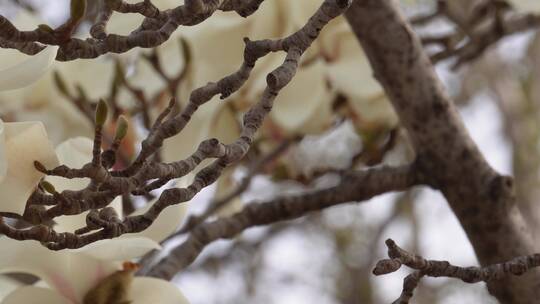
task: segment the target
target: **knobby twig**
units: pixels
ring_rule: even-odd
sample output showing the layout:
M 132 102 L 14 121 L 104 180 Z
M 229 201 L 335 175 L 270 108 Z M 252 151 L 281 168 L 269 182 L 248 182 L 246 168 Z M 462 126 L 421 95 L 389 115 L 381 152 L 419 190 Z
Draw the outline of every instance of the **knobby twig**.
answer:
M 115 157 L 121 136 L 112 144 L 109 150 L 101 152 L 102 127 L 107 116 L 105 102 L 101 101 L 96 109 L 96 125 L 92 162 L 77 170 L 63 165 L 52 169 L 45 168 L 40 162 L 35 163 L 37 169 L 47 175 L 69 178 L 87 178 L 92 181 L 86 188 L 78 191 L 70 191 L 56 192 L 51 184 L 36 190 L 28 200 L 23 219 L 35 226 L 27 230 L 17 229 L 0 222 L 0 232 L 9 237 L 20 240 L 31 239 L 40 241 L 51 249 L 78 248 L 99 240 L 117 237 L 123 234 L 139 232 L 147 228 L 166 207 L 188 201 L 204 188 L 216 181 L 225 168 L 243 158 L 249 149 L 256 133 L 266 116 L 272 108 L 274 100 L 282 88 L 286 86 L 294 77 L 302 55 L 316 38 L 323 27 L 331 20 L 345 11 L 350 4 L 350 0 L 325 0 L 305 26 L 284 39 L 252 41 L 245 39 L 244 62 L 238 71 L 216 82 L 212 82 L 192 92 L 187 106 L 175 116 L 170 116 L 174 103 L 173 101 L 158 118 L 150 130 L 148 137 L 142 142 L 141 151 L 130 166 L 122 170 L 110 170 L 115 161 Z M 239 138 L 231 144 L 224 144 L 215 139 L 204 140 L 191 156 L 183 160 L 171 163 L 156 162 L 150 158 L 161 148 L 164 140 L 181 132 L 197 109 L 218 94 L 223 100 L 239 89 L 249 77 L 258 59 L 278 50 L 286 53 L 286 58 L 282 64 L 267 75 L 267 86 L 258 102 L 245 113 L 242 131 Z M 145 214 L 127 217 L 122 220 L 108 221 L 111 213 L 109 205 L 115 197 L 127 194 L 144 195 L 171 180 L 182 177 L 195 169 L 206 159 L 214 160 L 197 173 L 191 185 L 186 188 L 176 188 L 164 190 L 157 200 Z M 86 226 L 75 232 L 58 233 L 44 224 L 56 217 L 63 215 L 75 215 L 90 210 Z
M 268 163 L 279 157 L 282 153 L 286 151 L 293 141 L 288 139 L 286 139 L 272 151 L 266 155 L 255 160 L 249 165 L 247 174 L 243 177 L 238 186 L 223 197 L 218 198 L 212 201 L 207 208 L 202 214 L 189 217 L 186 221 L 186 224 L 176 234 L 171 237 L 190 231 L 196 226 L 203 222 L 217 211 L 229 204 L 232 200 L 247 190 L 254 176 L 260 172 Z
M 103 0 L 98 10 L 98 15 L 95 22 L 91 27 L 90 33 L 92 37 L 84 40 L 71 37 L 86 14 L 86 0 L 72 0 L 72 6 L 71 17 L 65 23 L 54 29 L 47 25 L 40 25 L 37 29 L 30 31 L 20 31 L 6 18 L 0 15 L 0 46 L 7 48 L 14 48 L 26 54 L 33 55 L 41 51 L 45 45 L 59 45 L 57 60 L 66 61 L 82 58 L 94 58 L 107 53 L 124 53 L 136 47 L 149 48 L 157 47 L 169 39 L 172 34 L 180 25 L 189 26 L 199 24 L 211 16 L 218 10 L 225 11 L 234 11 L 244 18 L 255 12 L 264 0 L 218 0 L 214 1 L 202 0 L 186 0 L 184 5 L 161 11 L 148 0 L 141 1 L 137 3 L 129 3 L 123 0 Z M 126 36 L 106 32 L 106 27 L 113 14 L 139 14 L 145 17 L 139 27 Z
M 531 269 L 540 266 L 540 254 L 535 254 L 517 257 L 503 263 L 494 264 L 483 267 L 461 267 L 453 265 L 447 261 L 429 260 L 417 255 L 411 253 L 399 247 L 392 239 L 388 239 L 385 243 L 388 248 L 388 255 L 390 259 L 384 259 L 379 261 L 373 270 L 373 274 L 378 276 L 391 273 L 396 271 L 403 265 L 416 270 L 404 279 L 403 289 L 399 298 L 392 303 L 397 304 L 407 304 L 413 296 L 414 291 L 421 279 L 426 276 L 433 277 L 446 277 L 459 279 L 467 283 L 488 282 L 498 280 L 510 275 L 514 275 L 518 276 L 522 275 Z
M 177 273 L 191 264 L 208 244 L 219 239 L 229 239 L 251 227 L 270 224 L 280 221 L 294 219 L 305 215 L 310 212 L 322 210 L 342 203 L 365 201 L 377 195 L 392 191 L 402 191 L 408 188 L 421 183 L 414 164 L 395 168 L 383 166 L 365 170 L 344 173 L 339 184 L 333 187 L 309 192 L 297 195 L 285 196 L 261 203 L 250 203 L 241 211 L 229 217 L 218 219 L 214 221 L 200 224 L 191 231 L 186 241 L 171 251 L 169 255 L 155 266 L 148 274 L 157 277 L 170 279 Z

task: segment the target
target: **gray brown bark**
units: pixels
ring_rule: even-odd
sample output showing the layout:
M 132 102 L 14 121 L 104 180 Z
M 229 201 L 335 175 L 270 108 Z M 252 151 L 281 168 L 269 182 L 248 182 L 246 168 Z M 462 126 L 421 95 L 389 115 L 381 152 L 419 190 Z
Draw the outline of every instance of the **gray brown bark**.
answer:
M 482 266 L 505 261 L 517 256 L 530 254 L 538 251 L 538 247 L 533 241 L 524 220 L 515 203 L 513 180 L 509 177 L 500 175 L 490 167 L 466 131 L 455 107 L 437 76 L 418 38 L 392 0 L 356 0 L 347 12 L 346 16 L 370 61 L 376 77 L 381 83 L 400 117 L 401 122 L 408 131 L 416 151 L 418 164 L 430 185 L 443 193 L 467 234 Z M 538 271 L 533 271 L 522 277 L 512 277 L 488 284 L 489 290 L 503 303 L 534 303 L 540 294 L 539 289 L 540 275 Z

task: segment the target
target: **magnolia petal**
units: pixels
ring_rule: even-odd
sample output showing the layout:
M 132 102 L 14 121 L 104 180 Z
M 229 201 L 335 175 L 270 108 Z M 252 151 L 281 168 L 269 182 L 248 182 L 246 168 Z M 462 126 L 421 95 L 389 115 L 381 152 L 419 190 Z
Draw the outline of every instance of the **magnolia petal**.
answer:
M 355 117 L 359 118 L 359 123 L 366 123 L 370 125 L 384 126 L 390 128 L 398 124 L 398 117 L 390 102 L 384 94 L 382 94 L 373 98 L 353 98 L 348 101 L 352 109 L 355 113 Z
M 260 100 L 263 92 L 267 86 L 266 77 L 267 75 L 282 64 L 287 56 L 283 53 L 271 53 L 260 59 L 257 63 L 251 74 L 252 75 L 246 82 L 245 87 L 241 88 L 242 96 L 236 96 L 235 104 L 240 110 L 246 111 L 251 106 Z
M 5 139 L 4 124 L 2 120 L 0 120 L 0 183 L 3 181 L 6 176 L 7 172 L 8 163 L 6 155 L 5 143 Z
M 288 35 L 289 35 L 296 31 L 304 26 L 309 19 L 317 10 L 323 2 L 322 0 L 307 0 L 297 1 L 283 0 L 279 0 L 275 2 L 277 2 L 280 7 L 280 16 L 281 20 L 286 20 L 287 31 L 283 32 Z
M 254 15 L 244 22 L 245 26 L 249 28 L 249 33 L 247 37 L 253 40 L 258 39 L 266 39 L 274 37 L 284 37 L 291 34 L 303 26 L 310 16 L 306 15 L 311 13 L 312 0 L 304 1 L 287 1 L 280 0 L 276 1 L 263 2 L 261 6 Z M 285 58 L 285 54 L 280 52 L 278 53 L 271 53 L 258 60 L 254 68 L 251 73 L 252 76 L 247 80 L 244 86 L 241 90 L 247 92 L 242 97 L 241 103 L 247 102 L 250 106 L 258 101 L 264 89 L 267 85 L 266 80 L 266 75 L 282 64 Z M 308 53 L 312 51 L 313 47 L 309 47 Z M 318 0 L 313 0 L 316 2 L 321 2 Z
M 78 169 L 92 160 L 92 154 L 93 142 L 89 138 L 81 137 L 77 137 L 72 139 L 69 139 L 58 145 L 55 151 L 59 161 L 63 165 L 73 168 Z M 90 180 L 86 178 L 78 178 L 70 179 L 53 176 L 45 178 L 54 185 L 57 191 L 61 192 L 65 190 L 80 190 L 86 187 Z
M 228 121 L 224 123 L 220 116 L 226 104 L 215 98 L 197 110 L 182 132 L 164 141 L 163 156 L 164 161 L 169 162 L 177 161 L 188 157 L 195 152 L 200 143 L 204 140 L 214 137 L 220 140 L 226 141 L 230 141 L 232 137 L 230 132 L 238 131 L 237 126 L 233 125 L 229 125 L 230 117 L 224 119 Z M 224 130 L 218 130 L 225 125 L 227 125 Z
M 157 242 L 145 237 L 135 237 L 123 238 L 118 238 L 103 240 L 90 244 L 82 248 L 74 250 L 74 252 L 81 253 L 98 260 L 109 261 L 122 261 L 129 260 L 140 257 L 152 250 L 161 249 L 161 247 Z
M 243 24 L 247 27 L 249 27 L 249 33 L 248 37 L 253 40 L 266 39 L 276 37 L 284 37 L 289 29 L 289 19 L 284 18 L 280 20 L 285 22 L 275 22 L 280 19 L 282 13 L 283 15 L 282 6 L 279 0 L 277 1 L 273 1 L 263 2 L 257 11 L 249 18 L 244 20 Z M 232 17 L 236 19 L 236 16 Z
M 178 228 L 185 216 L 188 209 L 189 202 L 183 202 L 181 204 L 170 206 L 163 210 L 150 226 L 143 231 L 135 234 L 130 234 L 121 236 L 127 238 L 140 237 L 145 237 L 160 243 L 173 233 Z M 193 174 L 189 174 L 179 179 L 175 182 L 175 187 L 182 188 L 187 188 L 190 184 L 193 178 Z M 142 215 L 148 211 L 157 199 L 155 199 L 146 206 L 135 211 L 133 215 Z
M 327 64 L 329 77 L 332 85 L 334 88 L 345 95 L 363 98 L 370 98 L 378 95 L 382 92 L 382 88 L 373 76 L 371 66 L 358 41 L 350 29 L 348 24 L 342 16 L 334 20 L 321 32 L 321 36 L 318 42 L 321 46 L 321 51 L 329 61 Z
M 55 150 L 61 163 L 74 168 L 80 168 L 84 165 L 91 161 L 92 155 L 93 141 L 89 138 L 85 137 L 76 137 L 67 140 L 57 146 Z
M 50 289 L 31 286 L 25 286 L 17 289 L 13 292 L 8 295 L 1 303 L 4 304 L 74 304 L 58 293 Z
M 173 137 L 166 139 L 163 146 L 163 160 L 167 162 L 172 162 L 181 160 L 186 158 L 196 151 L 197 148 L 201 141 L 207 139 L 209 130 L 208 125 L 209 120 L 206 119 L 211 117 L 207 106 L 211 107 L 215 107 L 217 102 L 210 101 L 210 103 L 199 108 L 199 109 L 181 132 Z
M 58 165 L 58 160 L 51 144 L 48 139 L 45 129 L 41 122 L 18 122 L 16 123 L 3 123 L 4 134 L 5 138 L 4 145 L 5 158 L 7 161 L 7 173 L 5 178 L 0 184 L 0 192 L 3 196 L 0 211 L 22 214 L 28 198 L 37 185 L 43 174 L 36 170 L 33 164 L 35 160 L 39 161 L 49 169 Z
M 270 113 L 272 120 L 283 129 L 288 132 L 309 132 L 307 133 L 319 132 L 330 125 L 331 115 L 331 107 L 332 97 L 326 86 L 324 71 L 324 65 L 322 61 L 318 60 L 304 68 L 299 69 L 290 84 L 283 89 L 276 99 L 273 110 Z
M 40 278 L 49 286 L 68 299 L 75 302 L 82 298 L 87 291 L 104 277 L 118 269 L 119 264 L 109 261 L 102 261 L 83 254 L 77 253 L 72 250 L 52 251 L 44 247 L 38 241 L 18 241 L 3 237 L 5 238 L 0 238 L 0 248 L 4 248 L 0 251 L 0 273 L 19 272 L 32 274 Z
M 181 204 L 168 207 L 160 213 L 160 214 L 148 228 L 141 232 L 132 235 L 130 234 L 121 236 L 132 240 L 133 236 L 147 238 L 159 243 L 175 232 L 178 227 L 181 223 L 187 211 L 187 203 L 181 203 Z M 146 206 L 136 211 L 134 215 L 144 214 L 153 205 L 150 203 Z
M 16 289 L 24 285 L 20 282 L 3 275 L 0 275 L 0 302 L 9 294 Z
M 146 304 L 150 303 L 171 304 L 189 304 L 188 301 L 178 288 L 178 287 L 168 281 L 146 277 L 135 277 L 133 281 L 129 296 L 132 300 L 131 304 Z
M 58 46 L 50 46 L 47 47 L 39 53 L 31 57 L 25 61 L 12 67 L 0 71 L 0 91 L 11 90 L 21 88 L 27 86 L 36 81 L 46 73 L 54 61 L 58 50 Z
M 533 12 L 535 13 L 540 12 L 540 2 L 536 0 L 512 0 L 508 1 L 512 4 L 512 6 L 521 11 L 526 12 Z
M 236 71 L 240 66 L 243 60 L 243 55 L 244 45 L 243 38 L 248 36 L 250 30 L 246 25 L 246 20 L 229 14 L 215 14 L 212 18 L 196 27 L 194 27 L 192 31 L 186 32 L 186 39 L 192 50 L 192 65 L 197 68 L 192 70 L 193 76 L 195 86 L 203 85 L 210 81 L 216 81 L 227 75 Z
M 78 85 L 81 87 L 88 98 L 92 100 L 96 100 L 105 96 L 108 96 L 111 84 L 114 78 L 115 69 L 114 66 L 114 62 L 108 57 L 103 57 L 90 60 L 80 60 L 65 62 L 59 62 L 55 64 L 55 68 L 67 79 L 69 79 L 69 84 Z M 123 56 L 130 56 L 127 54 L 123 54 Z M 99 74 L 99 78 L 95 76 Z

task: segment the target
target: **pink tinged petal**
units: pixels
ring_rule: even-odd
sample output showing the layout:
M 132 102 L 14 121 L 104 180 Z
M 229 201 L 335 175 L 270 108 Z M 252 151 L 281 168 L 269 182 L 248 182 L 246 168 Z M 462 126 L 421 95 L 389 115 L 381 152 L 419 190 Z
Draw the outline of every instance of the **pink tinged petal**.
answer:
M 37 171 L 34 166 L 34 161 L 39 161 L 48 168 L 52 168 L 58 165 L 58 160 L 51 144 L 48 138 L 44 127 L 41 122 L 28 122 L 6 123 L 0 122 L 3 126 L 4 141 L 2 145 L 4 150 L 4 167 L 7 163 L 7 169 L 5 177 L 0 183 L 0 193 L 2 193 L 2 201 L 0 204 L 0 211 L 21 214 L 23 213 L 27 200 L 37 185 L 43 174 Z
M 79 304 L 69 300 L 65 298 L 61 295 L 50 289 L 31 286 L 25 286 L 17 289 L 6 297 L 1 303 L 4 304 Z
M 21 63 L 6 69 L 0 71 L 0 91 L 11 90 L 25 87 L 35 82 L 45 74 L 53 63 L 58 50 L 58 46 L 49 46 L 36 55 L 30 57 Z
M 178 288 L 177 286 L 167 281 L 153 278 L 143 277 L 135 277 L 132 284 L 129 297 L 133 304 L 146 304 L 150 303 L 169 304 L 189 304 L 188 301 Z

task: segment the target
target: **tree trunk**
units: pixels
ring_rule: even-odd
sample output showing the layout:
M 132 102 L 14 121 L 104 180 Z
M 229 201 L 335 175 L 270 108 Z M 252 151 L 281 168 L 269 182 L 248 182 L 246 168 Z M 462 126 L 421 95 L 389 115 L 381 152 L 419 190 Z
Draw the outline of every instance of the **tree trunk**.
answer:
M 408 131 L 416 151 L 418 165 L 429 184 L 443 193 L 467 234 L 482 266 L 505 261 L 517 256 L 538 252 L 538 246 L 534 243 L 529 230 L 515 203 L 513 180 L 494 171 L 485 160 L 465 129 L 456 109 L 438 78 L 428 57 L 424 52 L 420 41 L 394 2 L 390 0 L 355 0 L 346 16 L 370 61 L 376 77 L 384 88 L 400 118 L 402 124 Z M 540 271 L 534 270 L 520 277 L 509 277 L 503 280 L 488 283 L 489 291 L 503 303 L 535 303 L 540 295 Z

